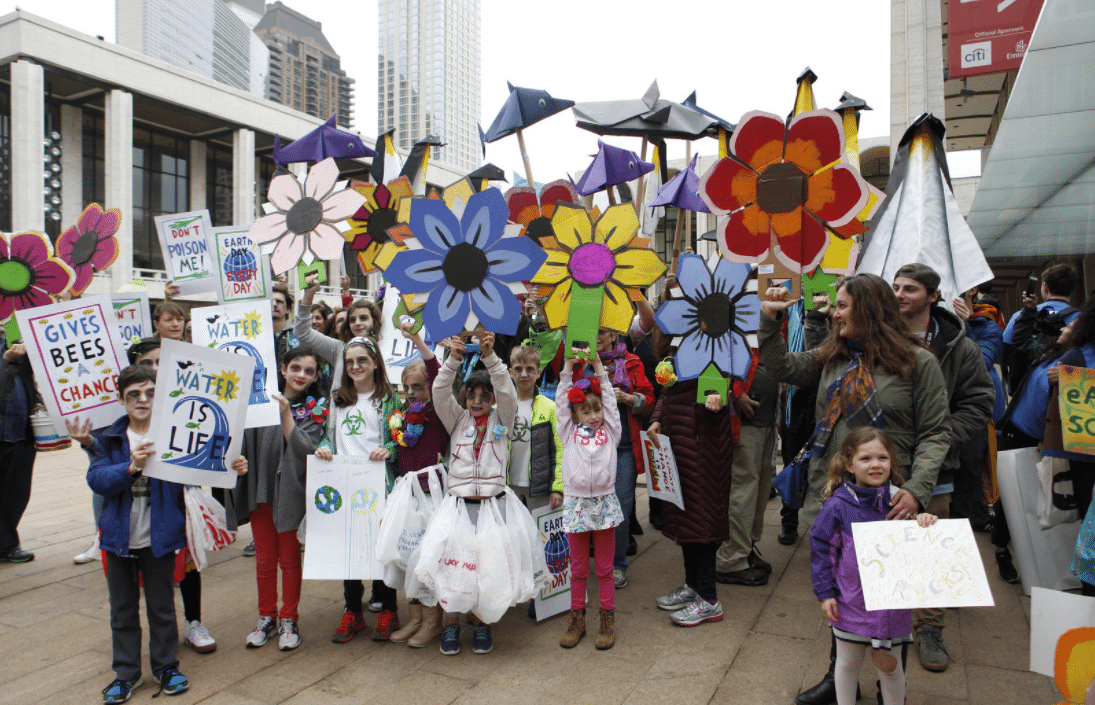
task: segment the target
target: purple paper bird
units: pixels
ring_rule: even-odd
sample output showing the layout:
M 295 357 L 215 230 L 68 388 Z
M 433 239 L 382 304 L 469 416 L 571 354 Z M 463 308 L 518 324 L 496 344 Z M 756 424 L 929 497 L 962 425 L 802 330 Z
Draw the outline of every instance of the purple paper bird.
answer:
M 280 145 L 280 136 L 275 136 L 274 158 L 277 165 L 301 162 L 319 162 L 329 157 L 340 158 L 371 158 L 376 156 L 377 152 L 366 146 L 359 136 L 339 129 L 336 122 L 336 115 L 332 115 L 325 123 L 283 148 Z
M 607 187 L 633 180 L 654 170 L 654 164 L 642 161 L 635 152 L 606 144 L 598 139 L 598 152 L 575 186 L 579 194 L 588 195 L 601 190 Z
M 679 172 L 660 189 L 657 195 L 648 205 L 654 207 L 667 205 L 695 212 L 708 213 L 709 209 L 698 194 L 698 186 L 699 178 L 695 171 L 699 154 L 693 156 L 692 160 L 688 167 Z

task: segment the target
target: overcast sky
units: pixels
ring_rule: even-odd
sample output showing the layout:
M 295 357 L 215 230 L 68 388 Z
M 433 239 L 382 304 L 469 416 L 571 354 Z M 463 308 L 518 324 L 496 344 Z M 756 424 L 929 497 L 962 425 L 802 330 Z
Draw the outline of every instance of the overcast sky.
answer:
M 819 77 L 814 89 L 820 107 L 834 107 L 845 89 L 866 100 L 875 110 L 862 114 L 861 137 L 889 137 L 890 3 L 883 0 L 767 0 L 761 3 L 738 0 L 633 0 L 627 4 L 600 0 L 555 0 L 546 3 L 521 0 L 481 0 L 482 112 L 478 119 L 486 130 L 507 97 L 506 83 L 547 90 L 555 97 L 581 101 L 639 98 L 656 78 L 664 98 L 680 102 L 695 89 L 700 106 L 734 123 L 750 109 L 785 115 L 792 109 L 796 76 L 809 65 Z M 354 126 L 367 138 L 376 135 L 376 0 L 286 0 L 285 4 L 323 23 L 324 33 L 341 56 L 343 67 L 356 82 Z M 596 150 L 596 136 L 575 127 L 570 110 L 528 128 L 525 135 L 536 181 L 551 181 L 585 167 Z M 115 40 L 115 0 L 19 0 L 20 8 L 90 34 Z M 515 136 L 488 145 L 486 158 L 509 172 L 523 169 Z M 717 153 L 716 141 L 704 138 L 692 148 L 702 154 Z M 639 139 L 610 138 L 611 143 L 639 151 Z M 684 142 L 670 142 L 669 159 L 685 157 Z M 0 11 L 7 13 L 15 3 L 0 0 Z

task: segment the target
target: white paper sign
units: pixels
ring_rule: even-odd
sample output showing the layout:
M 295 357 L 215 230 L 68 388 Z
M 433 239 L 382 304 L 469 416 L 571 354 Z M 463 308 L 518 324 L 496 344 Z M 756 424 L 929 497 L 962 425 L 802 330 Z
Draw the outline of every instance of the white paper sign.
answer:
M 1030 670 L 1050 677 L 1054 677 L 1054 667 L 1057 644 L 1061 636 L 1069 630 L 1084 627 L 1095 627 L 1095 597 L 1082 596 L 1033 586 L 1031 596 Z
M 145 338 L 153 335 L 148 292 L 138 293 L 117 293 L 111 295 L 118 330 L 122 345 L 127 350 L 133 343 L 133 338 Z
M 108 426 L 125 413 L 117 397 L 116 379 L 121 369 L 128 365 L 128 359 L 118 333 L 115 315 L 110 295 L 102 294 L 15 312 L 39 389 L 56 429 L 65 429 L 65 420 L 74 418 L 89 419 L 94 429 Z
M 303 577 L 307 579 L 383 579 L 384 568 L 376 556 L 376 538 L 386 501 L 386 470 L 384 461 L 370 461 L 367 456 L 336 456 L 329 463 L 309 454 L 307 461 L 306 502 L 307 539 L 303 567 Z
M 179 288 L 182 295 L 214 291 L 219 287 L 215 269 L 216 265 L 210 246 L 211 238 L 209 232 L 211 219 L 207 210 L 159 216 L 154 218 L 162 250 L 165 268 L 169 276 Z
M 916 521 L 881 521 L 852 523 L 852 531 L 867 611 L 887 609 L 911 609 L 925 607 L 951 607 L 994 606 L 993 600 L 979 552 L 968 519 L 938 520 L 932 527 L 920 528 Z
M 658 434 L 660 448 L 656 446 L 644 433 L 642 439 L 644 451 L 644 463 L 647 474 L 647 492 L 649 496 L 661 499 L 669 502 L 684 510 L 684 506 L 678 471 L 669 438 L 664 435 Z
M 253 243 L 248 235 L 250 226 L 241 226 L 212 227 L 213 252 L 216 262 L 216 269 L 219 285 L 217 292 L 218 301 L 225 303 L 236 301 L 259 300 L 267 299 L 271 293 L 271 282 L 269 256 L 261 254 L 258 246 Z
M 399 305 L 400 294 L 394 287 L 388 285 L 382 302 L 382 320 L 380 338 L 380 345 L 389 379 L 392 384 L 401 384 L 402 374 L 407 365 L 417 360 L 421 360 L 422 356 L 413 342 L 405 336 L 393 320 L 394 315 Z M 424 326 L 419 330 L 426 345 L 431 346 L 433 342 Z M 434 345 L 435 353 L 440 360 L 440 346 Z
M 144 475 L 183 484 L 231 488 L 236 484 L 237 475 L 230 463 L 239 456 L 247 411 L 249 383 L 253 376 L 255 362 L 251 356 L 210 349 L 184 342 L 163 339 L 149 437 L 154 440 L 154 452 L 146 466 Z
M 258 302 L 237 302 L 216 306 L 203 307 L 192 310 L 192 335 L 194 344 L 209 348 L 252 357 L 255 362 L 253 377 L 245 384 L 248 395 L 246 428 L 252 428 L 280 424 L 280 412 L 278 404 L 270 394 L 278 392 L 278 382 L 270 300 Z
M 553 510 L 548 506 L 530 511 L 536 522 L 540 537 L 540 548 L 544 553 L 550 577 L 550 583 L 539 592 L 535 599 L 536 619 L 540 621 L 570 609 L 571 600 L 569 543 L 563 522 L 564 512 L 563 507 Z

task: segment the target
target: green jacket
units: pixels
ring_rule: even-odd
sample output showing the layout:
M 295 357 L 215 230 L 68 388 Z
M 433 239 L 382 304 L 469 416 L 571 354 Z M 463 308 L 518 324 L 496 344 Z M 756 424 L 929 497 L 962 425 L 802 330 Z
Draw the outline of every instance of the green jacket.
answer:
M 551 399 L 537 392 L 533 399 L 530 423 L 530 475 L 529 496 L 535 497 L 547 495 L 551 492 L 563 493 L 562 472 L 562 445 L 558 436 L 556 405 Z M 512 438 L 510 444 L 510 462 L 512 462 Z M 507 468 L 507 482 L 509 482 L 509 473 Z

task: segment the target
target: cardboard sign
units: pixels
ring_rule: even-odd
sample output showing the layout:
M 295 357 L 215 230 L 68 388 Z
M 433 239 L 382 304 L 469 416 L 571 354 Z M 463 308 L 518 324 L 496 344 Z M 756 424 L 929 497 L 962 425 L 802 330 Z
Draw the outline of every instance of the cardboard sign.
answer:
M 154 217 L 161 246 L 165 268 L 169 276 L 179 288 L 181 294 L 186 295 L 214 291 L 218 288 L 219 277 L 216 272 L 216 264 L 210 245 L 211 240 L 209 230 L 210 217 L 207 210 Z
M 384 511 L 386 496 L 386 470 L 384 461 L 370 461 L 367 456 L 335 456 L 330 463 L 310 454 L 307 459 L 306 504 L 307 549 L 304 556 L 303 575 L 305 579 L 383 579 L 384 568 L 376 556 L 376 537 Z
M 382 321 L 379 344 L 389 379 L 392 384 L 401 384 L 404 369 L 415 360 L 421 360 L 422 356 L 413 342 L 404 336 L 396 322 L 398 310 L 405 307 L 399 292 L 388 284 L 382 303 Z M 433 347 L 439 360 L 443 358 L 443 352 L 440 346 L 435 346 L 427 330 L 422 325 L 419 331 L 426 345 Z M 406 314 L 420 321 L 422 316 L 420 311 L 415 314 Z
M 317 259 L 308 264 L 303 261 L 298 262 L 296 268 L 298 284 L 298 289 L 303 290 L 307 288 L 306 278 L 311 274 L 316 274 L 316 285 L 323 285 L 329 282 L 327 261 Z
M 535 597 L 536 605 L 536 619 L 540 621 L 570 609 L 570 563 L 569 544 L 564 523 L 564 511 L 562 507 L 552 510 L 549 505 L 530 512 L 536 522 L 540 537 L 540 548 L 544 553 L 551 581 Z M 588 561 L 588 555 L 581 558 Z
M 122 293 L 112 294 L 111 298 L 116 319 L 116 324 L 123 347 L 127 350 L 133 343 L 134 338 L 138 339 L 152 336 L 154 331 L 152 326 L 148 292 L 139 293 Z
M 644 453 L 644 464 L 648 474 L 647 485 L 647 492 L 649 496 L 665 500 L 675 505 L 685 511 L 677 466 L 671 446 L 670 439 L 666 436 L 658 434 L 660 448 L 655 446 L 653 442 L 644 434 L 642 438 Z
M 212 228 L 213 253 L 216 259 L 216 269 L 219 285 L 216 290 L 218 301 L 224 303 L 236 301 L 259 300 L 269 298 L 272 284 L 268 257 L 261 254 L 258 247 L 251 240 L 248 235 L 249 227 L 228 226 Z
M 1066 631 L 1081 627 L 1095 627 L 1095 598 L 1035 587 L 1031 591 L 1030 670 L 1050 677 L 1054 677 L 1054 664 L 1058 641 Z
M 83 419 L 90 419 L 93 428 L 102 428 L 114 422 L 124 411 L 117 397 L 116 379 L 121 369 L 129 363 L 115 324 L 116 318 L 110 296 L 103 294 L 15 312 L 40 392 L 56 429 L 65 429 L 65 420 L 79 416 Z
M 212 349 L 250 356 L 255 362 L 254 373 L 246 387 L 248 392 L 246 428 L 252 428 L 280 424 L 280 407 L 270 394 L 278 391 L 278 383 L 270 301 L 260 302 L 236 302 L 222 305 L 197 308 L 192 311 L 192 335 L 194 344 Z
M 916 521 L 881 521 L 852 523 L 852 532 L 867 611 L 889 609 L 911 609 L 921 607 L 961 607 L 994 605 L 979 552 L 968 519 L 938 520 L 932 527 L 920 528 Z
M 1059 405 L 1064 451 L 1095 455 L 1095 370 L 1086 368 L 1061 365 L 1059 380 Z
M 154 439 L 154 453 L 146 464 L 145 475 L 183 484 L 231 488 L 236 484 L 237 475 L 230 463 L 240 455 L 240 448 L 246 420 L 248 399 L 248 382 L 253 377 L 255 362 L 251 356 L 211 349 L 179 341 L 163 339 L 149 437 Z

